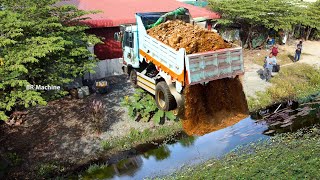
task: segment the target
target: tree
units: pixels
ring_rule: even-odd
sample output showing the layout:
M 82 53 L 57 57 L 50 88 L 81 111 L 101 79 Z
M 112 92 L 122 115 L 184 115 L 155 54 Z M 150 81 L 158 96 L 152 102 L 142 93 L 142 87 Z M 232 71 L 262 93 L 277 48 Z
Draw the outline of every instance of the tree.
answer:
M 242 30 L 246 33 L 245 35 L 246 39 L 244 45 L 248 45 L 250 48 L 250 43 L 252 32 L 255 28 L 262 27 L 268 29 L 281 30 L 287 30 L 291 29 L 293 24 L 296 24 L 298 20 L 297 16 L 299 13 L 296 8 L 300 2 L 293 0 L 210 0 L 209 4 L 213 11 L 215 11 L 221 14 L 222 18 L 219 22 L 226 25 L 231 24 L 235 24 L 240 26 Z
M 303 11 L 300 11 L 301 13 L 299 17 L 299 23 L 302 25 L 306 26 L 306 31 L 305 39 L 308 40 L 312 31 L 320 30 L 320 0 L 317 1 L 313 3 L 307 3 L 303 9 Z
M 46 105 L 46 100 L 66 94 L 66 91 L 38 91 L 26 90 L 26 85 L 51 85 L 62 86 L 72 81 L 76 77 L 92 69 L 95 65 L 94 55 L 87 50 L 88 43 L 97 44 L 100 40 L 92 35 L 88 35 L 84 32 L 88 27 L 80 24 L 80 21 L 86 19 L 82 17 L 90 12 L 82 11 L 73 6 L 55 6 L 56 0 L 31 0 L 27 1 L 21 0 L 1 0 L 0 5 L 0 35 L 0 120 L 8 119 L 5 113 L 12 110 L 17 107 L 27 107 L 38 104 Z

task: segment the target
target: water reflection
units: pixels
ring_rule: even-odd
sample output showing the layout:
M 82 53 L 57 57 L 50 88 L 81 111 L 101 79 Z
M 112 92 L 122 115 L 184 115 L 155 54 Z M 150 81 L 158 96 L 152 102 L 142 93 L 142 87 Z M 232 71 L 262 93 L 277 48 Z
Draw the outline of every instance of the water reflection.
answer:
M 139 170 L 143 163 L 142 157 L 140 156 L 136 156 L 134 157 L 122 160 L 116 164 L 115 164 L 108 166 L 104 166 L 104 167 L 92 170 L 86 173 L 82 176 L 82 179 L 109 179 L 113 178 L 117 176 L 124 175 L 128 177 L 134 177 L 135 173 Z
M 196 139 L 196 137 L 194 136 L 189 136 L 191 137 L 184 138 L 180 140 L 179 141 L 180 144 L 184 147 L 188 147 L 193 145 Z
M 111 172 L 113 176 L 106 176 L 103 178 L 120 179 L 142 179 L 146 177 L 152 177 L 164 175 L 175 171 L 183 166 L 195 164 L 214 157 L 220 157 L 234 148 L 239 145 L 245 144 L 254 140 L 268 137 L 261 134 L 261 133 L 268 128 L 262 123 L 257 123 L 249 117 L 232 126 L 200 137 L 187 137 L 182 139 L 176 143 L 164 145 L 156 149 L 150 150 L 143 154 L 136 157 L 142 158 L 143 165 L 139 166 L 131 166 L 132 170 L 128 170 L 124 173 L 117 173 L 111 168 L 104 170 Z M 95 176 L 93 172 L 90 174 L 85 174 L 83 178 L 93 178 L 98 179 L 102 176 Z M 246 134 L 251 133 L 250 136 Z
M 170 152 L 171 152 L 167 146 L 163 145 L 157 148 L 158 149 L 153 149 L 148 151 L 143 154 L 143 157 L 147 159 L 151 158 L 149 157 L 154 157 L 156 161 L 160 161 L 166 159 L 170 156 Z
M 152 149 L 138 156 L 121 161 L 117 164 L 100 169 L 96 172 L 84 174 L 84 179 L 142 179 L 146 177 L 153 177 L 160 176 L 172 173 L 183 166 L 187 166 L 199 163 L 212 158 L 218 158 L 224 155 L 240 145 L 243 145 L 261 139 L 270 138 L 265 134 L 272 135 L 275 133 L 279 133 L 291 131 L 295 131 L 303 127 L 310 126 L 320 122 L 319 118 L 320 114 L 319 104 L 308 106 L 301 106 L 296 109 L 285 108 L 280 110 L 275 114 L 266 114 L 259 120 L 254 120 L 248 117 L 234 125 L 199 137 L 191 136 L 187 136 L 175 143 L 163 145 L 155 149 Z

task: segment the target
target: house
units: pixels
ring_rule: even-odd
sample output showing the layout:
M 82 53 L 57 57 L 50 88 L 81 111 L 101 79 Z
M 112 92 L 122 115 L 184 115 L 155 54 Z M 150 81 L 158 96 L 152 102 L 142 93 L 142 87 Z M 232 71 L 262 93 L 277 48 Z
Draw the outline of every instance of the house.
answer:
M 95 54 L 101 60 L 96 70 L 97 73 L 88 79 L 97 79 L 111 75 L 121 73 L 121 68 L 119 64 L 119 58 L 122 58 L 122 51 L 120 43 L 114 40 L 114 33 L 120 31 L 119 25 L 124 24 L 135 24 L 135 13 L 140 12 L 166 12 L 174 10 L 180 7 L 186 7 L 195 21 L 199 21 L 199 25 L 211 29 L 211 19 L 217 19 L 221 17 L 218 14 L 210 11 L 204 8 L 198 7 L 174 0 L 65 0 L 58 3 L 59 5 L 67 4 L 76 6 L 78 9 L 87 11 L 96 10 L 102 11 L 100 13 L 87 15 L 91 19 L 88 19 L 83 22 L 91 27 L 87 32 L 94 34 L 104 38 L 103 44 L 95 45 L 93 50 Z

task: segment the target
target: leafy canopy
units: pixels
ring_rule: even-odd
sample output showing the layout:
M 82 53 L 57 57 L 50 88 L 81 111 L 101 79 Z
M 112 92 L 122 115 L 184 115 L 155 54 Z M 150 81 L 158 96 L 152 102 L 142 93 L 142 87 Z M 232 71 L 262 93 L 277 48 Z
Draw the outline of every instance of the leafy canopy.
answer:
M 89 27 L 80 24 L 79 21 L 84 20 L 83 16 L 91 12 L 82 11 L 72 6 L 55 6 L 56 0 L 0 0 L 0 35 L 0 120 L 7 119 L 5 112 L 10 111 L 15 107 L 27 107 L 38 104 L 46 104 L 46 100 L 63 95 L 67 92 L 61 91 L 52 91 L 48 92 L 40 91 L 32 91 L 26 90 L 26 85 L 53 85 L 62 86 L 72 81 L 76 77 L 88 71 L 91 71 L 95 64 L 94 55 L 87 50 L 88 43 L 95 44 L 101 41 L 94 36 L 85 34 L 85 30 Z
M 301 3 L 299 1 L 293 0 L 231 0 L 210 0 L 209 3 L 210 7 L 215 11 L 221 14 L 223 19 L 220 22 L 224 24 L 234 23 L 239 25 L 250 26 L 263 26 L 268 28 L 272 28 L 276 30 L 281 29 L 288 29 L 292 27 L 292 24 L 295 24 L 297 20 L 296 18 L 299 13 L 297 10 L 297 6 Z

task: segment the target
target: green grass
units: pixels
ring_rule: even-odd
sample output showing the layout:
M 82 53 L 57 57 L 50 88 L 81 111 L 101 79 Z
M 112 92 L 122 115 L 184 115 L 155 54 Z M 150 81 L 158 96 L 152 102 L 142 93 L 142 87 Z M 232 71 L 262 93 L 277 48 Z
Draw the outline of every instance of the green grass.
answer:
M 60 163 L 54 162 L 53 163 L 49 163 L 41 164 L 37 167 L 37 174 L 39 177 L 46 178 L 58 173 L 61 173 L 65 171 L 65 168 L 61 165 L 58 164 Z
M 319 127 L 314 127 L 305 134 L 301 131 L 294 133 L 290 133 L 274 136 L 269 141 L 254 143 L 248 146 L 240 148 L 236 151 L 219 160 L 211 160 L 203 164 L 197 166 L 186 168 L 170 176 L 163 178 L 166 179 L 318 179 L 320 176 L 320 132 Z
M 116 150 L 116 151 L 129 149 L 134 147 L 137 145 L 153 141 L 154 140 L 163 139 L 167 139 L 171 137 L 178 132 L 182 131 L 182 126 L 181 122 L 174 122 L 170 125 L 161 125 L 154 129 L 146 129 L 142 131 L 138 131 L 137 129 L 132 128 L 126 137 L 116 138 L 102 141 L 101 144 L 103 149 L 106 150 Z
M 289 66 L 283 67 L 280 71 L 278 75 L 271 79 L 272 86 L 267 88 L 266 92 L 260 92 L 256 93 L 256 97 L 248 97 L 248 103 L 249 109 L 251 112 L 261 108 L 263 108 L 271 104 L 288 100 L 303 100 L 307 99 L 312 95 L 320 93 L 320 70 L 306 64 L 295 64 Z
M 102 148 L 105 150 L 111 149 L 112 147 L 109 141 L 102 141 L 101 144 Z
M 100 170 L 101 169 L 108 167 L 108 165 L 106 164 L 99 165 L 97 164 L 92 164 L 94 165 L 90 165 L 89 167 L 85 172 L 89 174 L 93 174 Z
M 277 57 L 276 56 L 277 60 L 277 63 L 281 65 L 288 64 L 294 62 L 291 60 L 295 57 L 290 53 L 279 53 Z
M 9 152 L 7 153 L 5 153 L 5 157 L 10 161 L 11 166 L 17 166 L 21 164 L 22 162 L 22 161 L 21 157 L 14 152 L 15 153 Z

